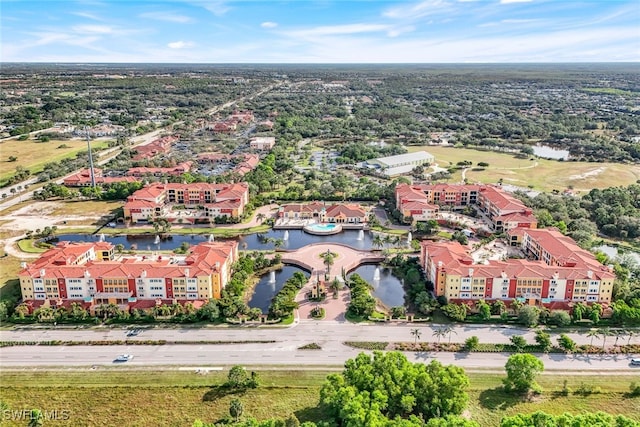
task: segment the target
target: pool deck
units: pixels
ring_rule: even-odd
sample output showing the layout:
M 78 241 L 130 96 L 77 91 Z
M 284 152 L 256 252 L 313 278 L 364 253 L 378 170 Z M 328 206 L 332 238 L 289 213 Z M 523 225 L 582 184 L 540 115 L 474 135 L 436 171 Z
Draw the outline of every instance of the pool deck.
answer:
M 367 223 L 319 223 L 313 219 L 288 219 L 278 218 L 273 225 L 273 229 L 303 229 L 304 226 L 314 224 L 333 224 L 340 225 L 344 231 L 344 229 L 361 229 L 365 230 L 368 229 Z

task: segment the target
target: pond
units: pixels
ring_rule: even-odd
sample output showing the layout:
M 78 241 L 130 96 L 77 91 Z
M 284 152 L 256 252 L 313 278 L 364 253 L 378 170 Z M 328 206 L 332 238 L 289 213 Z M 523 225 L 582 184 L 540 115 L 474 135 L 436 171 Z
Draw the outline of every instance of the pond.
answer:
M 369 264 L 360 266 L 347 275 L 348 277 L 355 273 L 359 275 L 366 281 L 372 285 L 372 295 L 377 298 L 385 305 L 389 308 L 396 306 L 405 306 L 405 292 L 401 280 L 392 274 L 391 268 L 383 268 L 377 265 Z M 373 280 L 377 278 L 379 280 Z
M 538 144 L 532 147 L 535 155 L 542 158 L 546 158 L 559 160 L 561 159 L 566 161 L 569 157 L 569 151 L 565 150 L 557 149 L 550 146 Z
M 285 282 L 292 277 L 295 272 L 304 272 L 308 277 L 308 272 L 294 266 L 290 266 L 286 265 L 280 270 L 274 271 L 266 274 L 261 277 L 248 304 L 252 308 L 256 307 L 261 309 L 263 313 L 267 313 L 272 299 L 282 288 Z
M 265 233 L 245 235 L 232 239 L 239 241 L 241 250 L 274 249 L 275 243 L 266 239 L 283 239 L 281 249 L 297 249 L 312 243 L 329 242 L 346 244 L 357 249 L 372 249 L 372 236 L 370 232 L 362 233 L 358 230 L 345 230 L 339 234 L 324 236 L 312 235 L 305 233 L 301 230 L 271 230 Z M 104 240 L 115 245 L 123 244 L 126 250 L 132 249 L 143 250 L 172 250 L 180 247 L 182 243 L 186 242 L 193 246 L 208 240 L 209 235 L 189 234 L 172 234 L 161 239 L 152 234 L 143 235 L 104 235 Z M 64 241 L 99 241 L 99 235 L 83 234 L 60 234 L 51 242 Z M 215 240 L 231 240 L 216 237 Z M 286 234 L 288 239 L 284 240 Z
M 619 255 L 624 254 L 628 254 L 632 258 L 640 265 L 640 253 L 628 250 L 629 251 L 620 251 L 617 247 L 608 245 L 599 245 L 601 246 L 594 247 L 593 250 L 597 250 L 602 252 L 606 254 L 609 258 L 614 259 Z

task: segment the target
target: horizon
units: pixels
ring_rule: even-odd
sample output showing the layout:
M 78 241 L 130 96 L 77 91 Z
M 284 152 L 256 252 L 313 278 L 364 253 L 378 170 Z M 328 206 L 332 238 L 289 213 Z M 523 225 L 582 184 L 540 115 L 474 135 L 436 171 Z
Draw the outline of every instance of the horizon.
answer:
M 35 1 L 3 1 L 0 25 L 2 63 L 213 64 L 453 64 L 640 63 L 640 36 L 636 23 L 640 21 L 640 10 L 635 0 L 591 0 L 555 2 L 550 0 L 414 0 L 338 1 L 314 0 L 265 2 L 261 1 L 179 0 L 119 1 L 115 0 Z

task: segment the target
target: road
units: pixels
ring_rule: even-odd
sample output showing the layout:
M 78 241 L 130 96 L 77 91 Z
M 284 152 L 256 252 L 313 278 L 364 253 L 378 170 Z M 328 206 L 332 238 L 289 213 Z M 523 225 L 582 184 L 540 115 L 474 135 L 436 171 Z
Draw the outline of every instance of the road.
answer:
M 222 105 L 213 107 L 207 110 L 207 114 L 212 115 L 224 109 L 246 100 L 250 100 L 271 90 L 284 83 L 275 83 L 260 90 L 250 95 L 247 95 L 228 102 Z M 158 137 L 163 132 L 167 132 L 168 128 L 160 128 L 151 132 L 131 138 L 131 143 L 129 148 L 147 144 Z M 24 193 L 19 193 L 0 204 L 0 212 L 9 208 L 19 203 L 23 200 L 29 200 L 33 195 L 33 193 L 40 189 L 35 189 Z M 105 164 L 120 153 L 121 149 L 117 148 L 104 151 L 101 153 L 100 160 L 96 162 L 96 166 L 100 166 Z M 37 178 L 31 178 L 28 180 L 17 184 L 14 186 L 32 185 L 37 183 Z M 76 170 L 55 181 L 56 184 L 61 184 L 66 177 L 80 172 Z M 33 132 L 30 134 L 34 134 L 47 131 L 47 129 Z M 172 126 L 180 125 L 184 122 L 175 122 Z M 9 187 L 2 191 L 9 193 Z M 4 138 L 9 139 L 16 137 Z
M 433 332 L 437 326 L 412 324 L 367 325 L 344 322 L 302 320 L 287 328 L 246 326 L 241 327 L 154 329 L 145 330 L 138 336 L 128 338 L 134 340 L 163 340 L 194 343 L 156 346 L 143 345 L 103 346 L 17 346 L 0 348 L 0 366 L 7 367 L 32 366 L 78 366 L 111 364 L 117 354 L 128 353 L 136 356 L 126 366 L 171 365 L 196 365 L 200 366 L 241 364 L 248 365 L 341 365 L 361 351 L 344 345 L 344 341 L 413 341 L 411 330 L 418 328 L 421 332 L 421 341 L 434 341 Z M 60 340 L 79 341 L 127 339 L 124 328 L 112 329 L 21 329 L 0 331 L 0 341 L 37 341 Z M 580 370 L 607 371 L 616 370 L 640 373 L 640 369 L 634 369 L 628 364 L 633 355 L 576 355 L 552 354 L 539 356 L 548 370 Z M 509 355 L 494 353 L 423 353 L 407 352 L 407 356 L 414 361 L 423 361 L 435 358 L 447 364 L 452 363 L 466 368 L 502 369 Z M 479 336 L 480 342 L 507 343 L 512 335 L 520 335 L 534 343 L 533 332 L 516 328 L 463 326 L 454 328 L 451 342 L 462 342 L 472 335 Z M 226 344 L 216 345 L 198 344 L 197 341 L 276 341 L 269 343 Z M 299 347 L 314 342 L 319 344 L 323 350 L 298 350 Z M 570 334 L 580 345 L 591 340 L 586 335 Z M 640 343 L 640 338 L 634 337 L 633 343 Z M 608 344 L 613 345 L 613 339 L 609 338 Z

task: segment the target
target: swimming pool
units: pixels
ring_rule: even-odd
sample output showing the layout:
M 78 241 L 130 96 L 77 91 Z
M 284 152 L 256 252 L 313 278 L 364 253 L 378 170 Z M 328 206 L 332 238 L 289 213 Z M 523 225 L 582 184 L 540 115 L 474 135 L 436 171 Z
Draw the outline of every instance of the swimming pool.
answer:
M 330 223 L 325 224 L 308 224 L 303 227 L 304 231 L 310 234 L 323 235 L 327 235 L 340 233 L 342 230 L 342 226 L 338 224 Z

